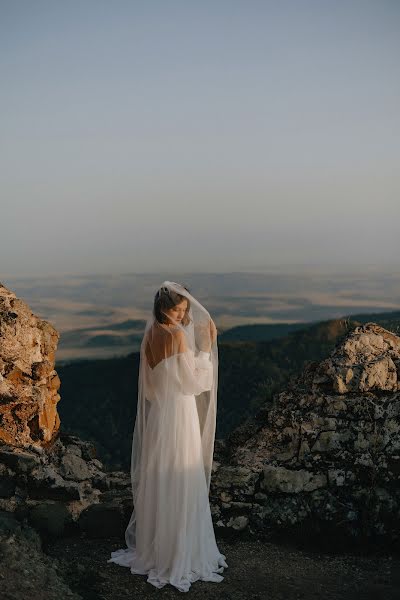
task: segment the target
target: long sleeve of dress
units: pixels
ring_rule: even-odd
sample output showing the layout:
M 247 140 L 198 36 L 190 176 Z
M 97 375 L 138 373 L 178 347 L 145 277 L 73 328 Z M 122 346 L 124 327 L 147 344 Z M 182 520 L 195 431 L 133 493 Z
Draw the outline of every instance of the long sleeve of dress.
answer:
M 196 356 L 192 351 L 187 351 L 176 355 L 177 359 L 177 374 L 181 387 L 183 393 L 189 395 L 198 395 L 203 392 L 211 390 L 213 382 L 213 365 L 211 361 L 211 354 L 208 352 L 200 351 Z

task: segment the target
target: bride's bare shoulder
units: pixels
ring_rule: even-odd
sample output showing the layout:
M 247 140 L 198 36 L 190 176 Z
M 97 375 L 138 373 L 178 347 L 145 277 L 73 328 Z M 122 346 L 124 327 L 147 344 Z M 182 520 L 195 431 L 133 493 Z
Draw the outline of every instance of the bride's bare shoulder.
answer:
M 188 347 L 185 333 L 184 332 L 181 328 L 175 328 L 172 333 L 174 342 L 173 344 L 174 346 L 174 353 L 181 353 L 186 351 Z
M 169 327 L 157 324 L 154 328 L 153 335 L 150 336 L 152 345 L 157 353 L 165 357 L 186 351 L 187 347 L 187 343 L 185 334 L 181 327 Z

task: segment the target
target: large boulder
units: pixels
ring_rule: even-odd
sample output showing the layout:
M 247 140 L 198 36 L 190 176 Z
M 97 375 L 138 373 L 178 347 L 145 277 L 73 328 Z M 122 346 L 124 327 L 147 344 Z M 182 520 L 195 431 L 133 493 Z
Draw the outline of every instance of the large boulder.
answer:
M 218 526 L 228 530 L 238 517 L 248 518 L 248 530 L 268 533 L 284 529 L 295 529 L 320 532 L 324 530 L 361 539 L 383 536 L 399 542 L 400 520 L 400 338 L 373 322 L 355 328 L 341 339 L 329 357 L 320 363 L 310 361 L 300 375 L 293 377 L 287 388 L 275 397 L 272 408 L 262 410 L 253 421 L 242 426 L 240 435 L 233 435 L 218 452 L 211 484 L 211 499 Z M 241 440 L 236 445 L 232 440 Z
M 55 354 L 60 334 L 50 323 L 34 315 L 26 303 L 0 283 L 0 440 L 11 445 L 23 447 L 29 445 L 44 446 L 52 442 L 60 427 L 60 421 L 57 409 L 57 403 L 60 399 L 58 392 L 60 380 L 54 368 L 55 362 Z

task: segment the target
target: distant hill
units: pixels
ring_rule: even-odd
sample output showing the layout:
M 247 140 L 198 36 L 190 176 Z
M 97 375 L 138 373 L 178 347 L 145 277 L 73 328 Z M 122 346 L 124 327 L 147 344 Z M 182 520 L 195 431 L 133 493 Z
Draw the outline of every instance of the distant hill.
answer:
M 267 341 L 285 336 L 295 331 L 306 329 L 313 325 L 322 321 L 309 321 L 311 322 L 292 323 L 254 324 L 241 325 L 231 328 L 219 334 L 219 341 Z M 399 327 L 398 331 L 400 331 L 400 310 L 394 312 L 366 313 L 362 313 L 341 317 L 344 319 L 349 319 L 360 323 L 375 322 L 388 329 L 392 327 Z
M 116 323 L 83 327 L 69 330 L 63 332 L 58 346 L 57 355 L 59 364 L 66 364 L 73 360 L 92 359 L 104 359 L 113 358 L 117 356 L 122 357 L 131 352 L 139 351 L 146 321 L 141 319 L 127 319 Z M 278 339 L 296 331 L 304 330 L 322 320 L 308 322 L 260 324 L 248 324 L 237 326 L 224 330 L 219 329 L 219 342 L 238 341 L 268 341 Z M 352 319 L 362 323 L 373 321 L 387 328 L 387 324 L 399 322 L 399 312 L 360 314 L 350 316 Z
M 72 354 L 78 354 L 79 350 L 86 355 L 92 354 L 92 350 L 99 350 L 98 355 L 105 354 L 108 350 L 113 349 L 120 355 L 125 355 L 133 350 L 139 350 L 146 322 L 143 320 L 128 319 L 118 323 L 80 328 L 63 332 L 61 338 L 59 346 L 58 356 L 64 357 L 70 348 Z M 64 364 L 70 361 L 64 358 L 59 360 L 59 364 Z
M 219 340 L 224 342 L 227 341 L 267 341 L 285 336 L 295 331 L 308 328 L 313 323 L 296 323 L 292 324 L 286 323 L 272 324 L 252 324 L 233 327 L 223 332 L 219 336 Z
M 290 376 L 303 368 L 305 361 L 320 360 L 326 356 L 343 335 L 362 322 L 374 321 L 395 333 L 399 333 L 400 321 L 400 312 L 374 315 L 362 315 L 360 320 L 338 319 L 319 322 L 269 341 L 219 340 L 219 373 L 217 437 L 224 437 L 245 419 L 257 412 L 258 408 L 272 399 L 273 394 L 284 388 Z M 136 408 L 139 353 L 135 352 L 122 358 L 76 361 L 56 367 L 61 379 L 59 410 L 63 431 L 77 434 L 94 442 L 97 446 L 100 458 L 110 467 L 125 469 L 129 468 L 132 437 Z

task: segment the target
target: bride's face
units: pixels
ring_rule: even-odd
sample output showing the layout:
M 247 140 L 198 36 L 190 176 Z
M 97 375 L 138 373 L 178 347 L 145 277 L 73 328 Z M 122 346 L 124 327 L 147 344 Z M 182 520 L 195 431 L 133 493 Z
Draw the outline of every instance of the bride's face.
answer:
M 177 322 L 181 322 L 185 314 L 187 307 L 187 300 L 185 299 L 178 304 L 171 308 L 167 309 L 165 309 L 165 313 L 169 316 L 172 323 L 170 324 L 174 324 Z

